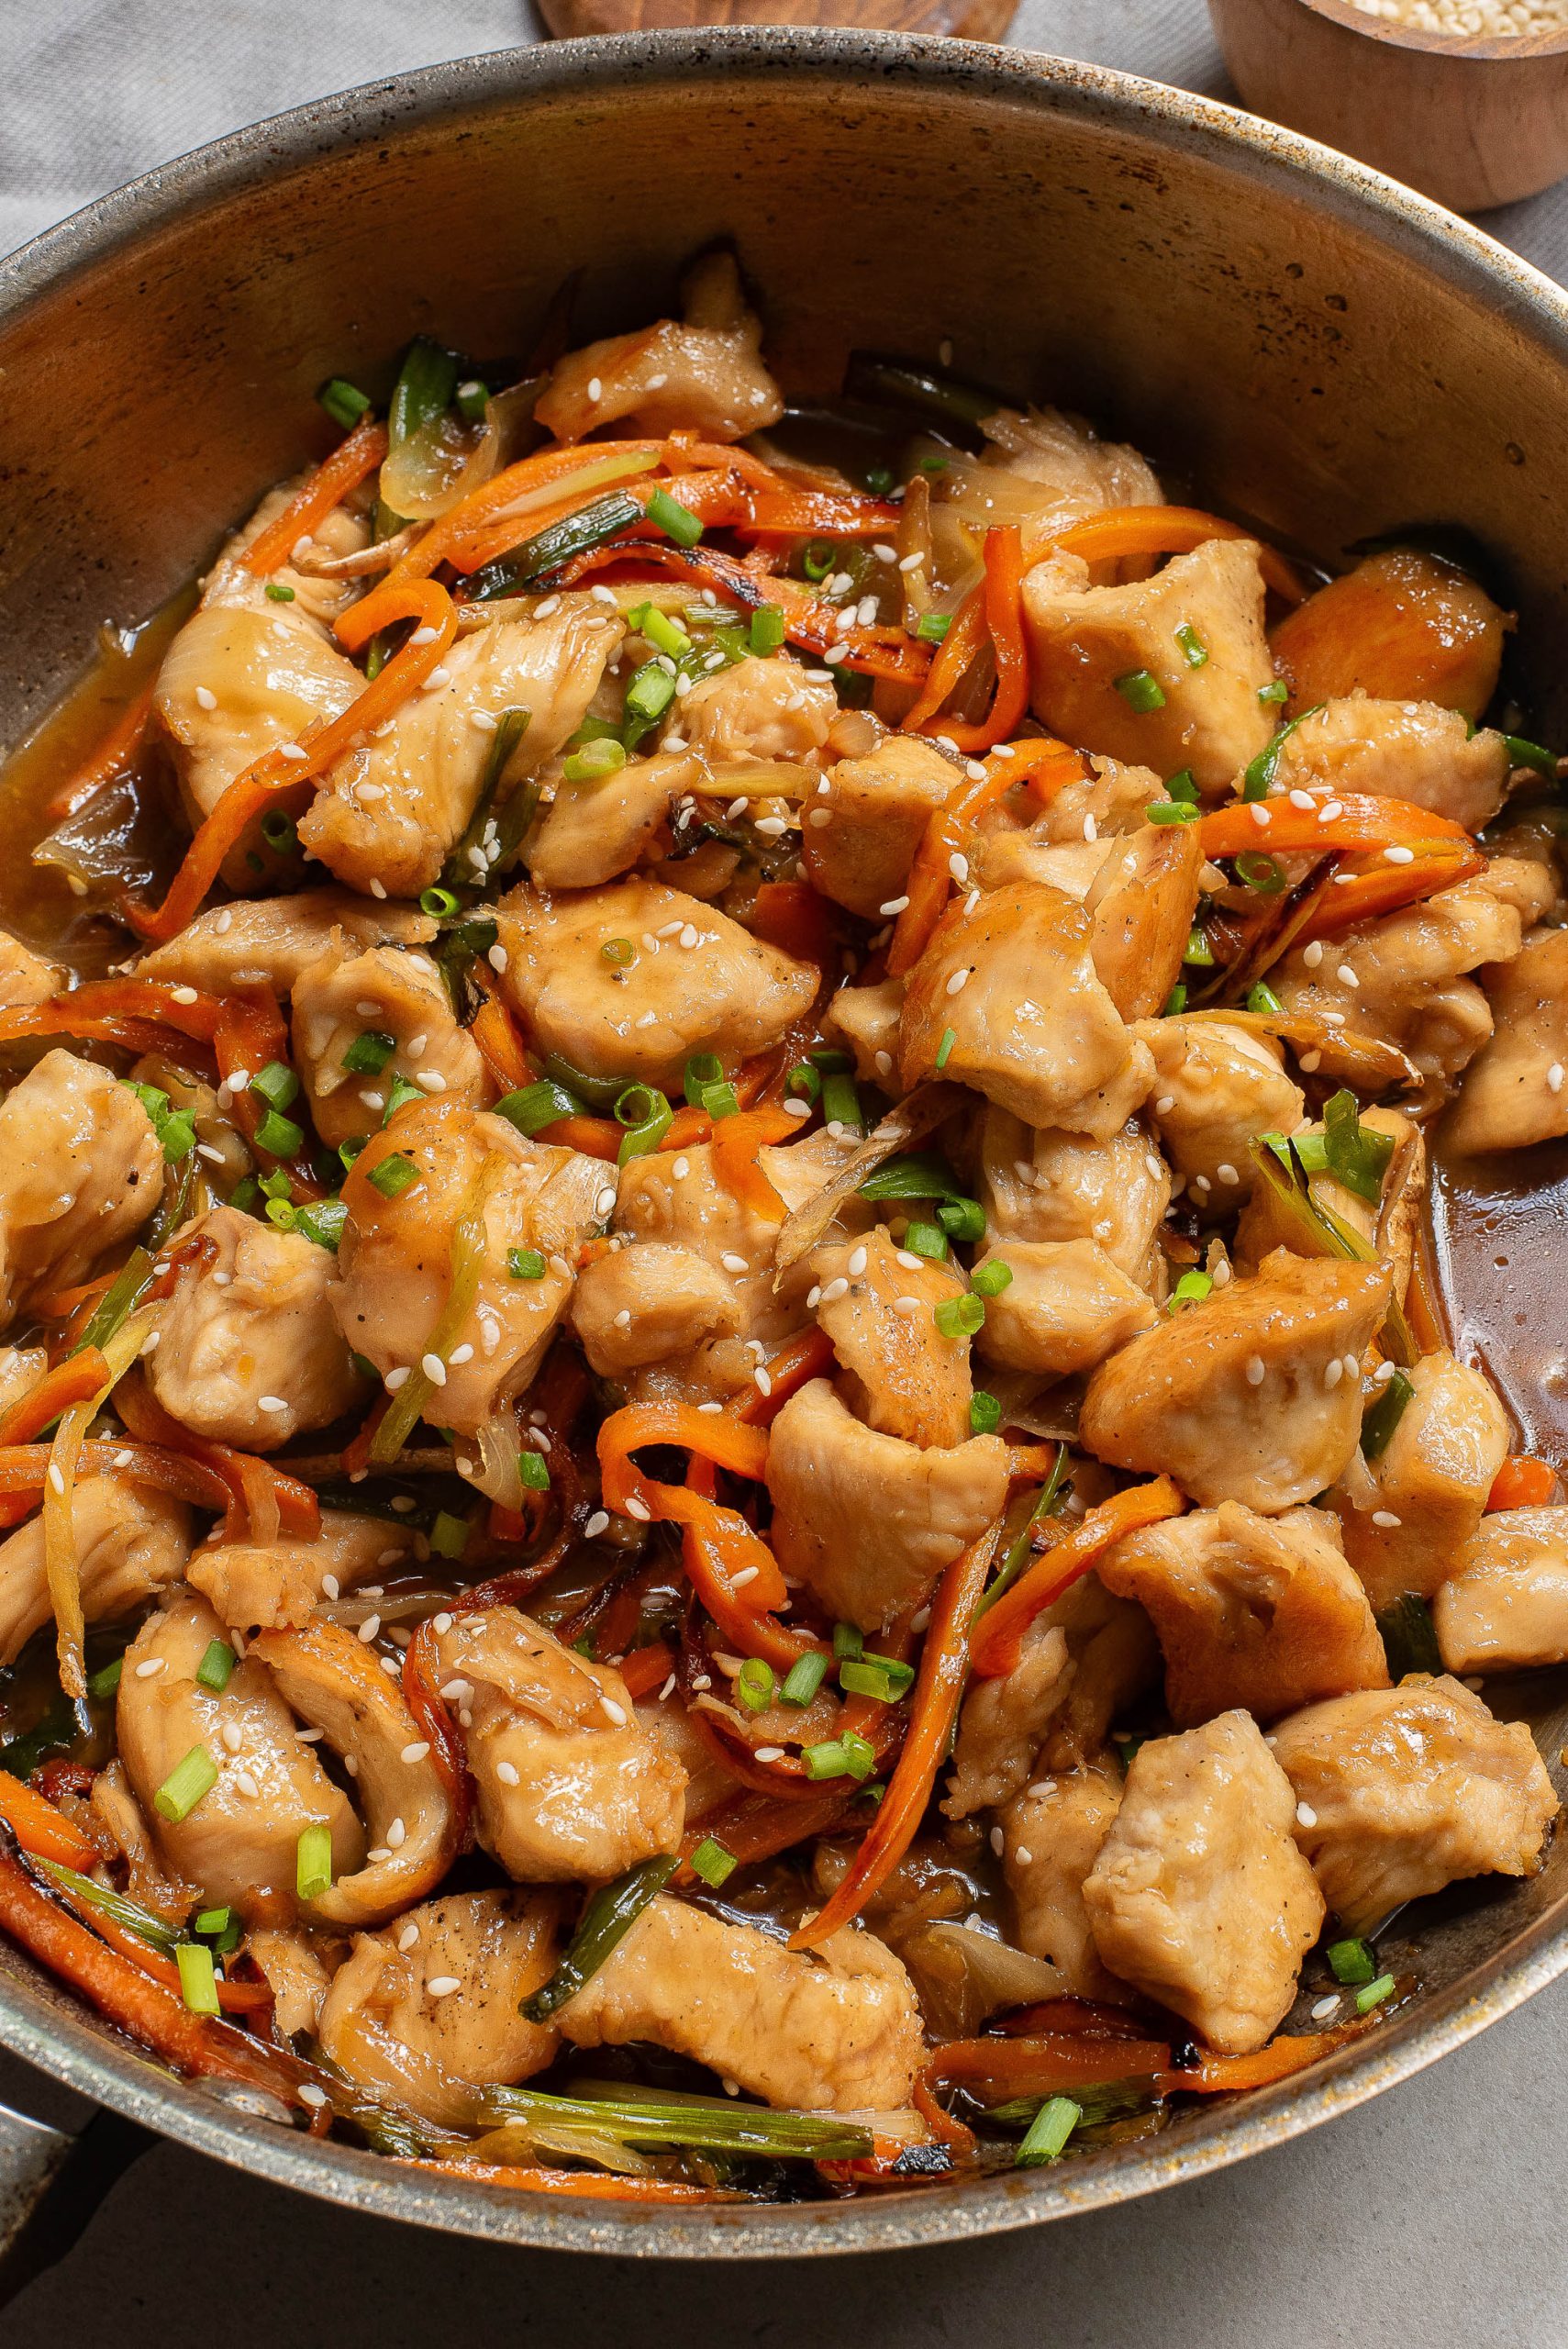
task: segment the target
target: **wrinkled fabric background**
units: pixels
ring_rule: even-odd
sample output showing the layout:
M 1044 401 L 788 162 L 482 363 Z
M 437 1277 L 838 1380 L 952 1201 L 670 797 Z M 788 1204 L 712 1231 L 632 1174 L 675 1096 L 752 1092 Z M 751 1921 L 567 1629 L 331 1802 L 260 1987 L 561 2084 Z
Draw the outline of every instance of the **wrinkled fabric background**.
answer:
M 121 2180 L 75 2250 L 0 2316 L 6 2349 L 53 2349 L 72 2337 L 129 2349 L 597 2349 L 611 2342 L 646 2349 L 1562 2349 L 1568 2341 L 1568 2243 L 1561 2221 L 1562 2113 L 1568 2109 L 1567 1981 L 1425 2075 L 1313 2134 L 1219 2176 L 1046 2230 L 898 2257 L 762 2266 L 661 2267 L 517 2252 L 391 2228 L 260 2184 L 172 2145 L 159 2145 Z M 538 37 L 522 0 L 0 0 L 0 252 L 142 171 L 250 120 L 373 77 Z M 1231 96 L 1201 0 L 1022 0 L 1014 42 Z M 1498 213 L 1485 224 L 1544 270 L 1568 277 L 1568 189 Z M 79 2103 L 0 2054 L 0 2098 L 62 2121 Z

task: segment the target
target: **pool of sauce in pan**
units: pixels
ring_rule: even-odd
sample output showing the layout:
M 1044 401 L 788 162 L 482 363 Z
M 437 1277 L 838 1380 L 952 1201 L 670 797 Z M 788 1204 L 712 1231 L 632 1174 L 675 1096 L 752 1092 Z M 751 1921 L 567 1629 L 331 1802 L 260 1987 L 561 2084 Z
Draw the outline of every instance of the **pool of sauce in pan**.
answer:
M 1443 1154 L 1440 1135 L 1432 1170 L 1432 1246 L 1454 1354 L 1488 1375 L 1516 1419 L 1523 1448 L 1558 1465 L 1568 1464 L 1568 1141 L 1545 1143 L 1526 1151 L 1465 1160 Z

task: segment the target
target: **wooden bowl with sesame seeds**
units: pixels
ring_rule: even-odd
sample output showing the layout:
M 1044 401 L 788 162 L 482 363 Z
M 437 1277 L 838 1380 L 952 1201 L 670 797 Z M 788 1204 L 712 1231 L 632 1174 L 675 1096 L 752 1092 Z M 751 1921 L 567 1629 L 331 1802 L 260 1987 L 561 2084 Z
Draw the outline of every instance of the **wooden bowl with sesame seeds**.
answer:
M 1568 13 L 1557 28 L 1514 33 L 1449 34 L 1366 12 L 1348 0 L 1208 0 L 1209 11 L 1236 87 L 1249 109 L 1350 154 L 1462 213 L 1474 213 L 1537 194 L 1568 173 Z M 1436 12 L 1503 17 L 1506 0 L 1431 0 Z

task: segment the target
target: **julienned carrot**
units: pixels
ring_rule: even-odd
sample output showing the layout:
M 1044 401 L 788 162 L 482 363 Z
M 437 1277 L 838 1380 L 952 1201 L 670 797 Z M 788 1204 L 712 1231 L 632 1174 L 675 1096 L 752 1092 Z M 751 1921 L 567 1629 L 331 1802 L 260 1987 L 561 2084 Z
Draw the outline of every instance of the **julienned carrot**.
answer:
M 188 1040 L 210 1043 L 222 1008 L 217 998 L 166 985 L 130 978 L 93 982 L 39 1005 L 0 1012 L 0 1042 L 56 1034 L 107 1041 L 139 1053 L 166 1048 L 145 1041 L 161 1028 L 172 1028 Z
M 90 1442 L 83 1447 L 80 1464 L 85 1474 L 121 1474 L 133 1482 L 146 1484 L 200 1508 L 227 1511 L 234 1496 L 223 1478 L 203 1462 L 146 1444 Z M 24 1500 L 28 1507 L 43 1492 L 51 1447 L 38 1443 L 10 1446 L 0 1452 L 0 1496 Z
M 636 1649 L 627 1654 L 617 1668 L 629 1694 L 637 1700 L 650 1695 L 665 1683 L 675 1667 L 676 1659 L 673 1651 L 662 1642 Z
M 749 520 L 737 526 L 744 535 L 857 538 L 890 535 L 899 528 L 900 509 L 881 500 L 837 492 L 786 486 L 775 491 L 752 494 Z
M 107 1381 L 111 1373 L 99 1349 L 89 1346 L 51 1368 L 0 1417 L 0 1446 L 30 1444 L 50 1422 L 72 1406 L 91 1399 Z
M 904 731 L 919 731 L 957 688 L 968 668 L 983 650 L 986 641 L 984 584 L 973 589 L 951 618 L 946 633 L 931 659 L 919 695 L 901 723 Z
M 825 1374 L 835 1360 L 831 1342 L 822 1330 L 812 1327 L 784 1345 L 767 1363 L 769 1383 L 767 1394 L 753 1386 L 741 1400 L 728 1407 L 728 1413 L 746 1426 L 767 1427 L 792 1395 L 812 1379 Z
M 451 1839 L 456 1853 L 467 1848 L 474 1794 L 473 1782 L 468 1769 L 464 1740 L 439 1693 L 442 1676 L 433 1618 L 425 1620 L 417 1630 L 405 1653 L 402 1688 L 406 1705 L 430 1748 L 430 1757 L 453 1809 Z
M 129 767 L 139 754 L 151 714 L 155 687 L 151 683 L 128 704 L 81 768 L 56 788 L 48 804 L 47 814 L 50 825 L 58 825 L 80 809 L 106 784 Z
M 65 1884 L 52 1882 L 53 1893 L 118 1955 L 174 1993 L 183 1996 L 177 1962 L 152 1947 L 130 1927 Z M 217 1980 L 215 1987 L 220 2007 L 225 2012 L 240 2013 L 253 2012 L 274 2004 L 274 1993 L 268 1982 Z
M 507 2165 L 460 2159 L 446 2160 L 420 2157 L 396 2157 L 409 2166 L 458 2181 L 477 2181 L 510 2189 L 610 2201 L 706 2204 L 736 2202 L 750 2199 L 743 2194 L 658 2176 Z
M 945 906 L 952 885 L 954 857 L 965 857 L 973 848 L 974 831 L 984 814 L 1016 786 L 1029 782 L 1042 798 L 1069 781 L 1081 780 L 1087 772 L 1081 755 L 1064 743 L 1048 738 L 996 747 L 980 775 L 958 780 L 944 804 L 929 818 L 906 883 L 907 904 L 899 915 L 887 956 L 887 973 L 894 977 L 905 975 L 923 953 Z
M 1508 1455 L 1488 1491 L 1486 1510 L 1490 1512 L 1548 1505 L 1557 1497 L 1558 1482 L 1556 1472 L 1547 1462 L 1527 1455 Z
M 1235 802 L 1204 815 L 1198 825 L 1199 841 L 1207 857 L 1229 857 L 1247 852 L 1273 853 L 1352 852 L 1407 847 L 1418 854 L 1445 841 L 1469 849 L 1473 845 L 1462 826 L 1400 799 L 1351 793 L 1328 795 L 1303 808 L 1283 795 L 1250 803 Z
M 1025 560 L 1031 564 L 1058 551 L 1074 553 L 1089 562 L 1188 552 L 1210 540 L 1254 537 L 1254 533 L 1242 526 L 1198 509 L 1172 506 L 1116 507 L 1073 524 L 1051 539 L 1031 544 Z M 1268 545 L 1261 543 L 1260 564 L 1266 584 L 1284 600 L 1296 605 L 1304 599 L 1307 588 L 1293 564 Z
M 492 1077 L 507 1092 L 523 1088 L 534 1081 L 537 1074 L 509 1014 L 495 997 L 486 995 L 471 1024 L 470 1032 Z
M 1281 2036 L 1255 2054 L 1233 2056 L 1205 2054 L 1195 2065 L 1162 2072 L 1154 2085 L 1161 2095 L 1183 2091 L 1201 2094 L 1237 2093 L 1274 2083 L 1296 2073 L 1374 2028 L 1377 2018 L 1373 2016 L 1314 2034 Z
M 102 1855 L 89 1838 L 42 1796 L 6 1771 L 0 1771 L 0 1818 L 9 1827 L 22 1851 L 84 1874 L 99 1863 Z
M 1132 1531 L 1184 1512 L 1186 1499 L 1168 1478 L 1160 1476 L 1144 1485 L 1128 1487 L 1088 1511 L 1078 1524 L 1031 1565 L 987 1612 L 974 1630 L 971 1656 L 973 1669 L 979 1677 L 1001 1677 L 1017 1667 L 1025 1633 L 1037 1616 L 1095 1563 L 1112 1544 Z
M 925 2063 L 921 2080 L 931 2095 L 960 2087 L 983 2106 L 1004 2104 L 1023 2097 L 1047 2097 L 1127 2081 L 1156 2082 L 1170 2071 L 1172 2050 L 1168 2043 L 1149 2039 L 1047 2032 L 1027 2036 L 983 2037 L 951 2042 L 937 2049 Z
M 715 1180 L 751 1213 L 781 1224 L 786 1213 L 785 1203 L 759 1164 L 759 1152 L 763 1147 L 778 1143 L 799 1130 L 796 1120 L 781 1108 L 735 1112 L 714 1122 L 712 1131 L 711 1154 Z
M 159 941 L 172 938 L 193 918 L 228 856 L 255 819 L 272 802 L 309 783 L 396 711 L 439 663 L 456 634 L 457 615 L 446 590 L 430 581 L 415 579 L 395 586 L 387 581 L 349 609 L 337 623 L 337 636 L 350 652 L 360 651 L 380 631 L 407 618 L 417 619 L 424 643 L 408 640 L 340 717 L 322 727 L 308 740 L 271 750 L 237 777 L 199 828 L 161 905 L 150 913 L 127 907 L 127 916 L 143 937 Z
M 359 484 L 381 465 L 387 452 L 388 440 L 385 425 L 367 417 L 352 430 L 336 451 L 322 463 L 269 526 L 261 531 L 239 558 L 240 568 L 261 577 L 284 564 L 300 537 L 308 537 Z
M 1021 534 L 1017 525 L 1006 525 L 987 530 L 984 545 L 984 579 L 977 591 L 980 617 L 995 655 L 996 674 L 991 705 L 984 720 L 970 722 L 940 716 L 940 703 L 932 704 L 933 679 L 930 675 L 913 712 L 903 721 L 904 730 L 940 734 L 971 755 L 984 751 L 1010 735 L 1028 712 L 1029 675 L 1021 602 L 1025 567 Z M 961 652 L 967 651 L 974 637 L 973 596 L 966 605 Z M 957 629 L 954 624 L 932 664 L 933 674 Z M 960 671 L 942 690 L 951 691 L 963 673 Z
M 833 1932 L 852 1920 L 896 1867 L 917 1830 L 948 1746 L 968 1674 L 971 1627 L 1001 1534 L 999 1525 L 991 1528 L 951 1564 L 938 1587 L 922 1650 L 903 1747 L 877 1812 L 847 1872 L 821 1910 L 798 1930 L 789 1946 L 813 1949 Z
M 1486 860 L 1480 849 L 1468 843 L 1443 842 L 1422 849 L 1407 863 L 1391 863 L 1381 859 L 1370 865 L 1360 860 L 1339 863 L 1302 905 L 1287 933 L 1290 948 L 1333 936 L 1364 921 L 1404 908 L 1459 885 L 1485 869 Z

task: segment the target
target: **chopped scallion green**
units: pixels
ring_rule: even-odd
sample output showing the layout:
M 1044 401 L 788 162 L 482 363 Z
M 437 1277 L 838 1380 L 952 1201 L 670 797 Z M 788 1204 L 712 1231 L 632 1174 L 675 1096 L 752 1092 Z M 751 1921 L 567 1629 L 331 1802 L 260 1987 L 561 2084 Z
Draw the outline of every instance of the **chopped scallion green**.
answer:
M 985 1317 L 984 1297 L 970 1293 L 959 1297 L 943 1299 L 933 1309 L 933 1319 L 940 1335 L 951 1339 L 974 1335 L 984 1324 Z
M 519 1482 L 525 1489 L 539 1492 L 548 1491 L 550 1484 L 550 1471 L 547 1463 L 541 1454 L 530 1446 L 518 1454 L 518 1471 Z
M 948 1253 L 948 1237 L 938 1223 L 912 1219 L 906 1227 L 901 1244 L 908 1252 L 938 1262 L 944 1261 Z
M 819 1691 L 827 1671 L 828 1659 L 820 1651 L 811 1651 L 796 1659 L 784 1681 L 780 1693 L 783 1701 L 803 1707 L 810 1706 Z
M 317 395 L 318 403 L 332 420 L 346 430 L 351 429 L 372 406 L 369 398 L 347 379 L 333 377 L 322 385 Z
M 256 1127 L 254 1138 L 258 1148 L 275 1157 L 290 1157 L 303 1146 L 304 1130 L 295 1121 L 270 1108 Z
M 1002 1418 L 1002 1406 L 997 1397 L 986 1390 L 977 1388 L 972 1396 L 969 1417 L 972 1432 L 978 1435 L 996 1432 L 1000 1426 Z
M 1124 674 L 1113 680 L 1114 688 L 1137 714 L 1151 714 L 1166 706 L 1166 695 L 1155 676 L 1146 668 L 1140 668 Z
M 863 1653 L 863 1635 L 858 1627 L 846 1621 L 835 1622 L 833 1633 L 833 1650 L 835 1658 L 841 1661 L 847 1658 L 859 1658 Z
M 1394 1975 L 1385 1973 L 1357 1991 L 1354 2002 L 1358 2015 L 1366 2015 L 1388 1998 L 1396 1987 Z
M 785 623 L 784 612 L 776 607 L 764 605 L 752 609 L 748 634 L 750 650 L 754 655 L 765 656 L 778 651 L 784 644 L 785 634 Z
M 471 1530 L 468 1520 L 442 1509 L 437 1515 L 431 1527 L 428 1538 L 431 1549 L 438 1554 L 450 1560 L 462 1559 L 466 1549 Z
M 945 1069 L 956 1042 L 956 1032 L 950 1027 L 944 1030 L 939 1046 L 934 1063 L 935 1070 L 939 1073 Z
M 1083 2108 L 1070 2098 L 1060 2096 L 1048 2099 L 1041 2106 L 1015 2153 L 1016 2166 L 1042 2166 L 1059 2157 L 1083 2117 Z
M 182 1998 L 186 2009 L 197 2014 L 217 2015 L 220 2009 L 213 1953 L 205 1943 L 183 1942 L 177 1943 L 174 1951 L 178 1970 Z
M 750 1712 L 762 1712 L 773 1703 L 777 1686 L 776 1675 L 772 1666 L 762 1658 L 747 1658 L 735 1680 L 735 1692 L 740 1702 Z
M 618 739 L 611 737 L 591 741 L 567 756 L 562 764 L 562 776 L 568 784 L 587 784 L 602 781 L 624 768 L 627 757 L 626 748 Z
M 546 1258 L 539 1251 L 532 1249 L 511 1249 L 507 1256 L 508 1276 L 515 1280 L 535 1280 L 542 1278 L 547 1269 Z
M 1190 622 L 1183 622 L 1174 629 L 1173 636 L 1189 668 L 1197 669 L 1207 664 L 1209 655 L 1206 646 Z
M 333 1876 L 333 1854 L 330 1830 L 325 1823 L 315 1823 L 303 1830 L 298 1836 L 296 1849 L 296 1891 L 299 1898 L 307 1901 L 317 1899 L 331 1887 Z
M 714 1838 L 706 1836 L 692 1853 L 689 1864 L 695 1874 L 712 1888 L 717 1888 L 726 1882 L 738 1865 L 737 1858 Z
M 1273 1017 L 1283 1016 L 1284 1005 L 1274 991 L 1265 981 L 1258 980 L 1250 989 L 1246 1001 L 1246 1009 L 1254 1014 Z
M 699 518 L 661 486 L 654 489 L 649 499 L 646 510 L 647 519 L 681 547 L 691 548 L 702 539 L 703 527 Z
M 1377 1976 L 1377 1965 L 1374 1952 L 1370 1943 L 1362 1938 L 1348 1938 L 1330 1945 L 1327 1953 L 1328 1962 L 1336 1980 L 1347 1987 L 1368 1984 Z
M 396 1050 L 395 1039 L 388 1032 L 366 1030 L 358 1035 L 342 1057 L 340 1064 L 344 1071 L 356 1074 L 377 1074 L 383 1070 Z
M 153 1795 L 154 1807 L 161 1816 L 172 1823 L 180 1824 L 217 1782 L 218 1769 L 205 1747 L 198 1745 L 191 1749 Z
M 237 1660 L 234 1649 L 225 1641 L 214 1639 L 207 1646 L 196 1668 L 195 1680 L 205 1687 L 219 1694 L 227 1687 Z
M 984 1297 L 990 1298 L 1001 1294 L 1011 1283 L 1014 1277 L 1011 1266 L 1002 1261 L 993 1261 L 975 1267 L 971 1275 L 971 1286 L 973 1292 Z
M 914 632 L 918 640 L 940 645 L 947 637 L 952 623 L 952 616 L 948 614 L 926 613 L 919 617 Z

